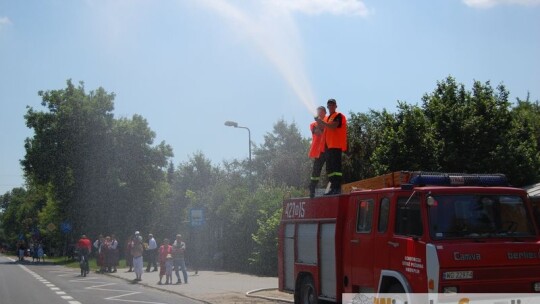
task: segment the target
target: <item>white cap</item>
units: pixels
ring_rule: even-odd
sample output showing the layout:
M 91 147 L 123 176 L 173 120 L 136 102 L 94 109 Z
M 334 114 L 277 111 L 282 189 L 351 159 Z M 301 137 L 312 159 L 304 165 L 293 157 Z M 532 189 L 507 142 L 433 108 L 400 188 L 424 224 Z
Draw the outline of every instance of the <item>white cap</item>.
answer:
M 141 233 L 139 231 L 135 231 L 135 235 L 139 235 Z

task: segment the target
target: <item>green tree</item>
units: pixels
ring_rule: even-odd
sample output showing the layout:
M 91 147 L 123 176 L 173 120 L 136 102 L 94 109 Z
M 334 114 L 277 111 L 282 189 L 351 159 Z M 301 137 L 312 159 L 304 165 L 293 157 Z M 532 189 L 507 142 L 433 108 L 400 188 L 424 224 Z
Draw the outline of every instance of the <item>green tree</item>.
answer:
M 433 171 L 438 169 L 437 159 L 438 151 L 437 143 L 434 138 L 433 131 L 430 123 L 420 107 L 400 102 L 398 105 L 398 112 L 395 114 L 391 114 L 385 111 L 382 112 L 383 121 L 382 125 L 383 127 L 380 144 L 373 153 L 372 159 L 376 173 L 381 174 L 389 172 L 404 170 L 412 170 L 410 171 L 424 170 Z
M 0 217 L 0 222 L 5 238 L 12 243 L 16 241 L 20 235 L 27 239 L 38 237 L 38 233 L 40 226 L 38 215 L 46 203 L 46 198 L 43 192 L 36 188 L 32 188 L 29 190 L 22 188 L 15 188 L 0 197 L 1 210 Z
M 289 124 L 283 120 L 279 120 L 274 126 L 272 132 L 267 133 L 264 137 L 264 143 L 254 149 L 254 153 L 253 168 L 259 181 L 269 180 L 281 184 L 294 187 L 306 187 L 311 167 L 311 163 L 308 156 L 309 144 L 309 140 L 302 137 L 295 123 Z
M 471 91 L 466 91 L 464 84 L 458 84 L 453 77 L 448 77 L 445 81 L 439 82 L 436 89 L 430 94 L 426 94 L 423 98 L 424 103 L 423 108 L 425 114 L 433 126 L 439 151 L 438 164 L 443 171 L 477 173 L 488 173 L 499 172 L 507 174 L 511 182 L 518 186 L 533 182 L 538 174 L 538 158 L 537 145 L 534 141 L 534 123 L 524 124 L 525 115 L 512 114 L 511 105 L 508 99 L 509 93 L 503 85 L 498 85 L 495 90 L 489 82 L 483 83 L 475 81 Z
M 154 199 L 155 189 L 165 178 L 164 170 L 172 153 L 172 149 L 163 142 L 154 146 L 155 133 L 149 128 L 147 121 L 137 114 L 130 118 L 115 119 L 113 115 L 115 94 L 107 92 L 102 88 L 86 93 L 82 82 L 76 87 L 69 79 L 65 89 L 38 92 L 46 111 L 40 111 L 30 108 L 25 116 L 27 126 L 34 131 L 34 135 L 25 141 L 26 154 L 22 164 L 29 184 L 47 188 L 50 194 L 49 203 L 42 218 L 57 224 L 65 221 L 71 223 L 76 233 L 114 233 L 125 236 L 134 229 L 142 229 L 148 226 L 148 215 L 156 203 Z
M 253 199 L 253 204 L 259 207 L 259 213 L 257 219 L 257 230 L 251 235 L 254 241 L 254 245 L 251 251 L 250 264 L 254 273 L 265 275 L 277 276 L 278 263 L 278 235 L 282 212 L 282 206 L 284 198 L 291 197 L 297 197 L 302 195 L 303 191 L 289 187 L 278 187 L 271 185 L 261 185 L 258 189 Z
M 383 123 L 383 116 L 381 112 L 371 110 L 366 113 L 350 113 L 350 117 L 348 120 L 348 150 L 344 156 L 343 160 L 344 182 L 352 182 L 375 176 L 376 172 L 375 168 L 371 159 L 375 150 L 380 144 L 382 135 Z

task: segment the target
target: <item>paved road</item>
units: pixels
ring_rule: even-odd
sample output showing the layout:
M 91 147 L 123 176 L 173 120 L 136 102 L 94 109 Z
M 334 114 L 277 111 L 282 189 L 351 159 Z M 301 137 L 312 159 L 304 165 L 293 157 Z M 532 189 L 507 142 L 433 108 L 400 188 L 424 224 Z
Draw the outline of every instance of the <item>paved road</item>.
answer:
M 79 270 L 54 265 L 25 263 L 18 263 L 8 257 L 0 255 L 0 304 L 24 304 L 28 303 L 37 304 L 84 304 L 123 303 L 168 304 L 194 304 L 199 302 L 173 294 L 135 284 L 131 284 L 123 280 L 103 275 L 91 274 L 84 278 L 79 276 Z

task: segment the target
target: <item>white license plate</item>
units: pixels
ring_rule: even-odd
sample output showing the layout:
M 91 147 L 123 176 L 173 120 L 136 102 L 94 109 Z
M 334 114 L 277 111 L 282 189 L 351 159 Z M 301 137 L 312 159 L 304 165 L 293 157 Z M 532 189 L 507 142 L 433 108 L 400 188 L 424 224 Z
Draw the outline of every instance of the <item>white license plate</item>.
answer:
M 472 279 L 473 277 L 473 271 L 456 271 L 454 272 L 444 272 L 443 275 L 443 279 L 448 280 L 455 280 Z

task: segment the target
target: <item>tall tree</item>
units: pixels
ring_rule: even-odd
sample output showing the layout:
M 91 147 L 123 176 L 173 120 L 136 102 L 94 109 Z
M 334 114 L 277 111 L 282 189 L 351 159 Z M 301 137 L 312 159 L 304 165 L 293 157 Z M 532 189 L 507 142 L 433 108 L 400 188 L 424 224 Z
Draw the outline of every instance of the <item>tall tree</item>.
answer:
M 254 149 L 254 153 L 255 157 L 253 163 L 253 168 L 259 180 L 270 180 L 280 184 L 296 187 L 306 187 L 311 165 L 308 157 L 309 141 L 302 137 L 295 123 L 289 124 L 283 120 L 279 120 L 274 126 L 272 132 L 267 133 L 264 137 L 264 143 Z
M 372 159 L 377 174 L 383 174 L 388 172 L 404 170 L 413 170 L 411 171 L 424 170 L 432 171 L 438 169 L 437 159 L 438 153 L 438 148 L 437 143 L 434 138 L 432 126 L 422 111 L 419 107 L 400 102 L 398 105 L 398 112 L 394 115 L 383 110 L 383 129 L 380 143 L 373 153 Z
M 172 156 L 172 150 L 164 143 L 154 146 L 155 133 L 150 129 L 145 119 L 136 114 L 131 118 L 114 119 L 114 94 L 107 92 L 102 88 L 86 93 L 82 82 L 77 87 L 68 79 L 66 89 L 38 92 L 47 111 L 39 111 L 29 108 L 25 118 L 28 127 L 34 130 L 34 136 L 25 141 L 26 154 L 22 163 L 29 183 L 49 187 L 51 194 L 51 203 L 46 209 L 49 220 L 55 220 L 56 226 L 65 221 L 71 223 L 76 232 L 95 233 L 115 233 L 123 235 L 134 229 L 140 229 L 148 224 L 147 216 L 154 203 L 153 197 L 154 189 L 165 177 L 164 171 L 168 157 Z
M 383 116 L 381 112 L 371 110 L 366 113 L 350 113 L 350 117 L 348 120 L 348 150 L 343 159 L 344 182 L 349 182 L 356 181 L 375 176 L 376 172 L 375 168 L 371 159 L 376 149 L 379 145 L 381 141 L 383 125 Z

